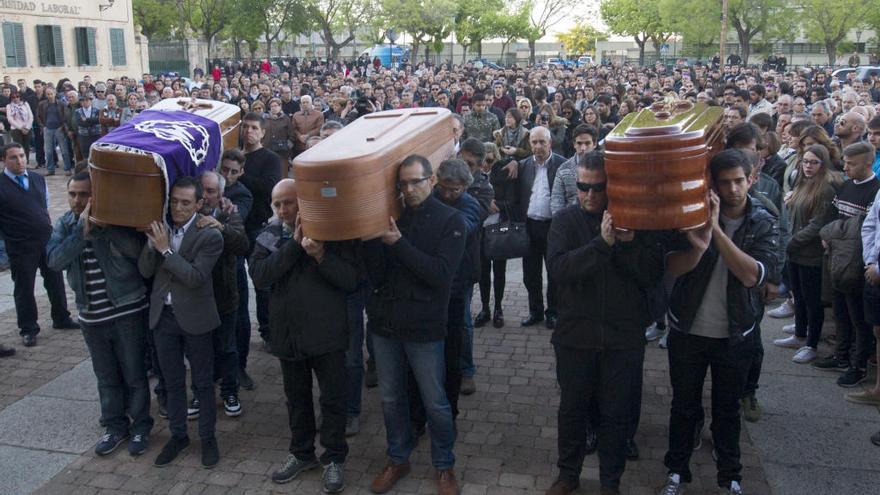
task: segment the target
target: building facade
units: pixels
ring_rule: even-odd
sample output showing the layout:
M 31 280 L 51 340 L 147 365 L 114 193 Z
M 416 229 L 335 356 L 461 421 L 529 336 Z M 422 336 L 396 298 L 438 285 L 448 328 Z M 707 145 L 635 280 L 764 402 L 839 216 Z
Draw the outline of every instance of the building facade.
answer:
M 134 30 L 131 0 L 53 0 L 43 1 L 21 0 L 0 0 L 0 27 L 2 34 L 0 41 L 0 52 L 3 56 L 0 73 L 16 78 L 39 79 L 54 81 L 65 78 L 80 82 L 86 74 L 97 80 L 125 75 L 139 77 L 148 67 L 146 40 Z

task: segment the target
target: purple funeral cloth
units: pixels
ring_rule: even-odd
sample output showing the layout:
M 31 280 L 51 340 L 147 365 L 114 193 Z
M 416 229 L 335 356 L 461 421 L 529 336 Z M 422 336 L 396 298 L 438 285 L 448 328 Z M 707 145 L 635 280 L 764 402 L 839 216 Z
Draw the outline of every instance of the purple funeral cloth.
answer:
M 213 170 L 218 163 L 222 149 L 222 138 L 219 123 L 186 111 L 167 111 L 145 110 L 126 123 L 99 139 L 96 144 L 112 144 L 158 154 L 164 159 L 169 188 L 179 176 L 196 176 L 206 170 Z

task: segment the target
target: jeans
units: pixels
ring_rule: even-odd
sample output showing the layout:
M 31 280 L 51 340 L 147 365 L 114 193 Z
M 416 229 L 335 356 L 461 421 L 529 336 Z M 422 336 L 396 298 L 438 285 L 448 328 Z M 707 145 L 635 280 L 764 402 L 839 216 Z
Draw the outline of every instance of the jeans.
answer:
M 618 489 L 626 462 L 626 441 L 630 439 L 634 413 L 641 394 L 635 390 L 640 386 L 644 359 L 644 347 L 622 350 L 586 350 L 554 345 L 557 360 L 556 373 L 561 392 L 558 414 L 558 466 L 561 479 L 578 482 L 585 456 L 586 438 L 590 420 L 590 402 L 597 402 L 599 415 L 598 438 L 598 453 L 600 464 L 600 483 L 603 488 Z
M 94 372 L 97 379 L 101 410 L 100 424 L 109 432 L 124 435 L 130 433 L 148 435 L 153 425 L 153 420 L 150 415 L 150 396 L 143 356 L 146 348 L 146 332 L 142 313 L 117 318 L 105 323 L 82 326 L 82 331 L 92 362 Z
M 817 267 L 802 265 L 793 262 L 789 262 L 792 293 L 794 297 L 795 307 L 795 314 L 796 336 L 800 338 L 807 338 L 807 345 L 815 349 L 819 342 L 824 321 L 824 310 L 821 299 L 822 281 L 821 267 Z
M 237 311 L 236 330 L 235 334 L 237 351 L 238 367 L 242 370 L 246 370 L 249 352 L 251 333 L 251 323 L 249 311 L 249 298 L 248 275 L 245 266 L 246 257 L 241 256 L 237 258 L 237 281 L 239 297 L 239 306 Z
M 312 389 L 312 372 L 317 379 L 320 390 L 321 426 L 320 441 L 325 450 L 319 461 L 326 466 L 329 462 L 344 463 L 348 452 L 348 447 L 345 437 L 346 416 L 345 411 L 346 391 L 345 352 L 338 351 L 301 360 L 280 360 L 285 394 L 287 399 L 287 404 L 291 437 L 289 452 L 304 461 L 315 459 L 315 450 L 314 443 L 316 431 Z
M 362 394 L 364 375 L 364 356 L 363 349 L 365 332 L 364 327 L 365 287 L 359 287 L 356 291 L 348 295 L 346 299 L 349 328 L 349 345 L 346 355 L 346 413 L 347 417 L 358 417 L 361 412 Z
M 546 266 L 547 248 L 547 239 L 551 222 L 528 219 L 526 224 L 530 245 L 530 253 L 522 259 L 524 283 L 528 293 L 529 313 L 536 315 L 544 315 L 543 286 L 543 271 L 542 262 Z M 556 316 L 556 292 L 555 281 L 550 275 L 548 269 L 547 300 L 546 316 Z
M 34 293 L 36 278 L 38 268 L 43 278 L 43 283 L 51 304 L 51 316 L 54 323 L 58 324 L 63 322 L 70 317 L 67 305 L 64 282 L 62 274 L 48 268 L 45 244 L 41 244 L 18 246 L 8 252 L 12 279 L 14 283 L 14 299 L 17 317 L 17 323 L 21 335 L 36 335 L 41 330 L 37 322 L 38 316 L 37 305 Z
M 756 324 L 754 330 L 746 338 L 751 340 L 752 344 L 753 354 L 746 372 L 746 379 L 743 397 L 754 396 L 759 386 L 759 381 L 763 363 L 764 349 L 761 334 L 760 324 Z
M 224 314 L 220 314 L 221 324 L 211 332 L 212 336 L 214 352 L 213 369 L 213 381 L 220 380 L 220 396 L 224 399 L 231 396 L 238 396 L 238 360 L 235 336 L 235 326 L 237 314 L 237 310 L 233 310 Z M 197 392 L 194 382 L 191 387 L 193 394 Z
M 445 371 L 444 341 L 418 342 L 401 341 L 374 334 L 372 336 L 386 431 L 387 455 L 394 464 L 407 463 L 415 446 L 415 439 L 411 424 L 407 385 L 407 368 L 411 368 L 425 406 L 431 439 L 431 454 L 433 466 L 438 470 L 452 469 L 455 462 L 453 450 L 455 439 L 454 422 L 451 408 L 444 389 Z
M 169 428 L 173 437 L 180 438 L 187 438 L 187 423 L 186 368 L 184 364 L 184 355 L 190 364 L 192 378 L 196 391 L 196 396 L 202 405 L 198 421 L 199 437 L 203 440 L 214 438 L 216 415 L 213 375 L 213 363 L 214 357 L 212 332 L 196 335 L 187 334 L 179 325 L 170 306 L 165 306 L 154 330 L 154 339 L 163 378 L 165 383 L 166 405 L 169 418 Z
M 670 415 L 669 446 L 664 462 L 670 473 L 678 473 L 684 482 L 689 483 L 692 479 L 689 463 L 693 450 L 697 425 L 703 422 L 702 392 L 707 369 L 711 368 L 711 407 L 712 419 L 711 428 L 713 443 L 716 452 L 717 484 L 722 487 L 727 487 L 731 481 L 741 481 L 740 449 L 739 445 L 741 428 L 740 403 L 744 386 L 744 378 L 752 356 L 752 342 L 747 338 L 733 346 L 728 339 L 717 339 L 685 334 L 676 330 L 670 330 L 668 338 L 668 355 L 673 396 Z
M 465 331 L 462 324 L 464 320 L 461 313 L 465 312 L 464 300 L 461 294 L 452 293 L 448 308 L 447 335 L 444 341 L 445 371 L 444 389 L 452 411 L 453 419 L 457 418 L 459 413 L 458 406 L 463 372 L 460 365 L 461 361 Z M 427 422 L 425 407 L 421 399 L 421 395 L 411 367 L 408 374 L 408 380 L 410 415 L 412 423 L 417 430 L 422 428 Z
M 872 339 L 872 327 L 865 321 L 864 300 L 862 289 L 848 294 L 833 290 L 833 307 L 836 325 L 837 342 L 835 353 L 838 357 L 849 361 L 854 368 L 865 369 L 871 349 Z
M 9 260 L 6 248 L 5 240 L 0 236 L 0 265 L 9 265 Z
M 472 378 L 475 374 L 476 370 L 473 358 L 473 342 L 474 328 L 472 310 L 472 300 L 474 289 L 472 284 L 465 290 L 463 302 L 463 333 L 462 337 L 460 359 L 461 375 Z M 450 318 L 453 313 L 450 312 Z
M 77 135 L 77 142 L 82 155 L 84 159 L 88 160 L 90 153 L 90 149 L 92 144 L 98 140 L 100 136 L 91 136 Z
M 65 171 L 72 170 L 72 163 L 68 145 L 68 139 L 63 128 L 53 129 L 44 128 L 44 151 L 48 171 L 53 172 L 57 165 L 57 157 L 55 149 L 56 145 L 61 151 Z

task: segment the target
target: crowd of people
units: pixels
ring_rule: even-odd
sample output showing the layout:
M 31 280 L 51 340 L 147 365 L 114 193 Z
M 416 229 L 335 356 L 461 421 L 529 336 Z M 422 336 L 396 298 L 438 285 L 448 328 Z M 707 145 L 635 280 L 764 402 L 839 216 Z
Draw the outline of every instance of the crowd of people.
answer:
M 760 421 L 762 410 L 757 396 L 763 357 L 761 326 L 766 303 L 784 298 L 767 316 L 794 319 L 774 345 L 793 349 L 792 362 L 837 372 L 840 387 L 857 387 L 876 365 L 880 320 L 880 205 L 874 200 L 880 188 L 880 79 L 834 81 L 829 69 L 765 67 L 613 64 L 574 69 L 420 64 L 390 69 L 368 62 L 228 64 L 185 78 L 146 74 L 103 81 L 4 81 L 0 91 L 4 178 L 0 180 L 0 226 L 14 282 L 17 324 L 24 347 L 36 346 L 40 329 L 33 285 L 39 268 L 49 296 L 54 328 L 82 330 L 98 381 L 104 434 L 94 447 L 98 456 L 108 455 L 126 441 L 131 456 L 146 453 L 152 427 L 151 400 L 172 433 L 153 463 L 168 466 L 190 445 L 186 420 L 197 420 L 203 466 L 218 464 L 216 386 L 227 417 L 244 413 L 238 390 L 258 387 L 246 371 L 253 327 L 280 362 L 291 432 L 289 454 L 270 478 L 285 484 L 308 470 L 323 467 L 323 490 L 335 494 L 345 487 L 346 438 L 358 434 L 363 387 L 378 387 L 384 415 L 388 461 L 370 485 L 373 493 L 388 493 L 410 470 L 409 458 L 420 437 L 429 436 L 438 494 L 459 493 L 453 468 L 459 396 L 475 394 L 474 328 L 503 327 L 508 259 L 490 256 L 483 247 L 483 231 L 502 221 L 523 225 L 530 246 L 521 263 L 529 310 L 520 326 L 544 325 L 552 334 L 559 390 L 557 478 L 546 494 L 565 495 L 578 489 L 584 457 L 598 451 L 602 494 L 617 494 L 626 463 L 640 457 L 635 435 L 639 425 L 645 344 L 657 340 L 668 352 L 672 400 L 663 495 L 679 495 L 691 480 L 690 457 L 701 442 L 705 421 L 702 399 L 705 377 L 711 367 L 711 427 L 718 484 L 725 494 L 743 494 L 739 420 Z M 325 242 L 305 236 L 298 215 L 297 186 L 290 164 L 295 157 L 367 113 L 413 107 L 440 107 L 452 111 L 455 153 L 435 168 L 425 156 L 410 155 L 398 166 L 397 183 L 404 205 L 402 215 L 373 239 Z M 240 149 L 225 149 L 217 168 L 170 185 L 168 219 L 138 230 L 100 224 L 90 218 L 91 179 L 85 168 L 93 142 L 163 99 L 192 96 L 231 103 L 241 108 Z M 659 102 L 677 99 L 722 107 L 725 148 L 710 160 L 709 221 L 688 232 L 619 230 L 609 212 L 602 140 L 623 117 Z M 46 178 L 61 166 L 66 174 L 69 211 L 50 223 Z M 833 308 L 836 339 L 832 355 L 818 354 L 827 304 Z M 880 384 L 844 396 L 850 402 L 880 406 Z M 62 271 L 77 303 L 77 322 L 68 313 Z M 320 387 L 320 425 L 313 414 L 312 377 Z M 248 302 L 255 295 L 257 325 L 251 323 Z M 16 349 L 0 344 L 0 356 L 13 355 Z M 315 439 L 319 431 L 323 454 L 316 456 Z M 192 376 L 188 395 L 185 358 Z

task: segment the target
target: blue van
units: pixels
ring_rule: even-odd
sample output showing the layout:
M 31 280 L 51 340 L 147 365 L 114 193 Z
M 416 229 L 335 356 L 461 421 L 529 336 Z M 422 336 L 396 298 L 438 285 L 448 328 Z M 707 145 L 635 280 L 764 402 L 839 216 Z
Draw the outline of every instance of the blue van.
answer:
M 366 50 L 362 53 L 368 54 L 371 62 L 377 57 L 379 58 L 382 65 L 386 67 L 391 67 L 393 62 L 400 64 L 405 59 L 409 59 L 410 53 L 410 49 L 396 45 L 375 45 L 372 49 Z

